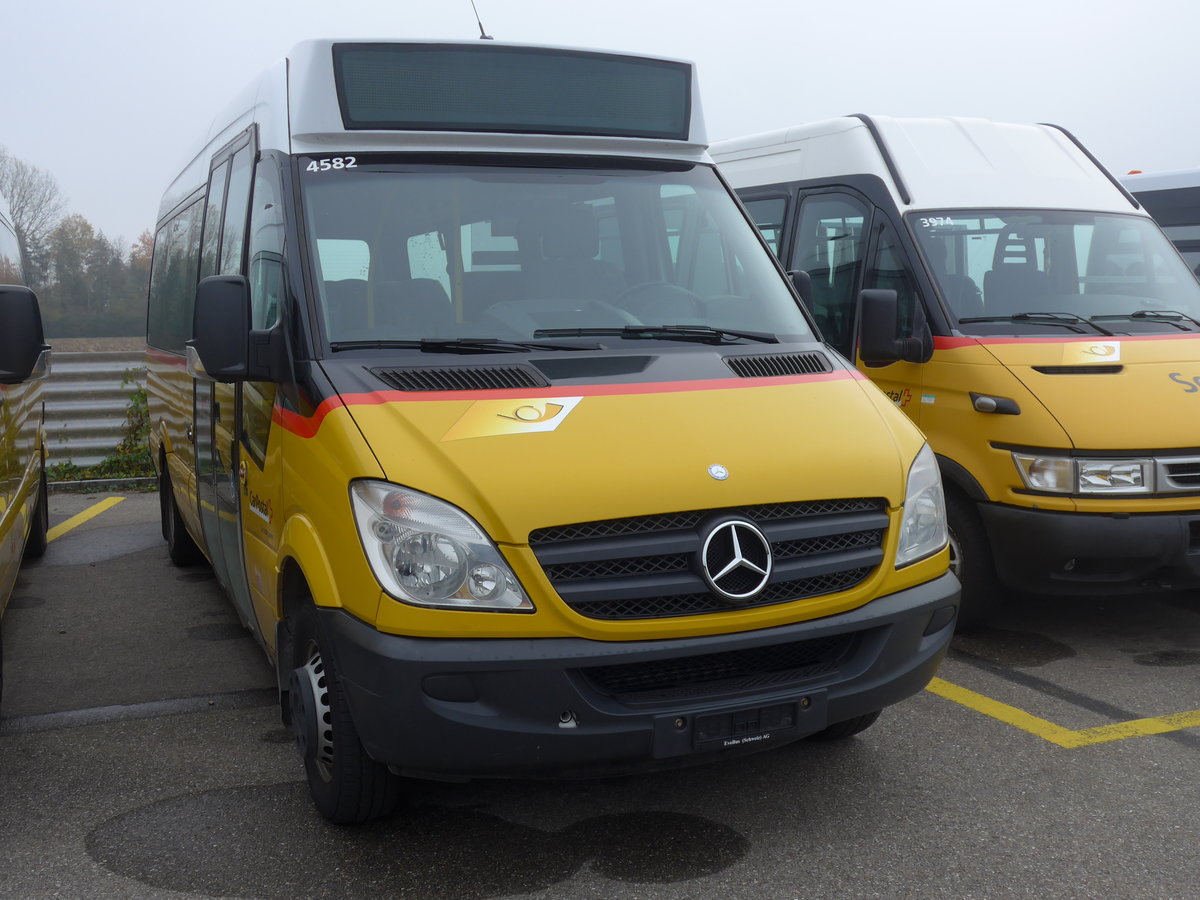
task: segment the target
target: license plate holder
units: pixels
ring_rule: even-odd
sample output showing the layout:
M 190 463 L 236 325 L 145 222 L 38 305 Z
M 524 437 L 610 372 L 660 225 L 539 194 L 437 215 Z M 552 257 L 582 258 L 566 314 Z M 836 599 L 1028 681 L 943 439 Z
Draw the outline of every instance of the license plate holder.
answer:
M 691 716 L 659 716 L 655 722 L 655 756 L 659 758 L 695 753 L 764 745 L 783 739 L 818 731 L 825 726 L 826 714 L 824 691 L 815 691 L 796 698 L 774 703 L 707 712 Z

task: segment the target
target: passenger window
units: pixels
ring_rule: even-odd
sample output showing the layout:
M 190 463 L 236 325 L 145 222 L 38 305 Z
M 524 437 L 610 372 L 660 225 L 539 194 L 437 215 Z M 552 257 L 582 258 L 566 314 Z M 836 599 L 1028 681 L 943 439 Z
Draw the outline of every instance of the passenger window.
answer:
M 225 205 L 224 221 L 221 244 L 219 274 L 240 274 L 242 270 L 242 261 L 251 182 L 251 148 L 247 146 L 239 150 L 233 157 Z
M 152 264 L 147 343 L 160 348 L 182 353 L 185 341 L 190 338 L 199 258 L 201 222 L 205 204 L 197 200 L 163 225 L 156 235 Z
M 772 251 L 777 257 L 780 253 L 780 244 L 787 204 L 786 198 L 777 197 L 743 201 L 747 210 Z
M 864 289 L 890 289 L 896 291 L 898 303 L 897 337 L 908 337 L 914 334 L 916 324 L 920 319 L 918 312 L 919 294 L 909 257 L 900 243 L 895 227 L 885 219 L 879 229 L 879 234 L 869 270 L 864 281 Z
M 277 171 L 273 162 L 264 161 L 258 167 L 254 180 L 250 220 L 249 247 L 250 261 L 248 274 L 251 293 L 251 328 L 258 330 L 269 328 L 277 321 L 283 293 L 283 278 L 285 227 L 282 211 L 281 194 Z
M 802 269 L 810 275 L 812 286 L 811 311 L 826 341 L 849 358 L 853 358 L 853 329 L 865 241 L 866 206 L 855 198 L 841 194 L 816 194 L 802 199 L 790 269 Z
M 268 159 L 258 164 L 253 181 L 253 197 L 250 210 L 248 275 L 251 295 L 251 328 L 257 330 L 267 329 L 277 323 L 283 300 L 285 277 L 285 227 L 281 200 L 282 194 L 278 171 L 274 162 Z M 260 469 L 264 466 L 277 390 L 275 384 L 266 382 L 246 382 L 242 388 L 242 441 L 249 455 Z
M 204 217 L 200 279 L 218 274 L 222 210 L 229 167 L 229 162 L 224 162 L 211 172 Z
M 349 280 L 366 280 L 369 274 L 371 257 L 369 245 L 363 240 L 317 239 L 318 257 L 321 281 L 334 282 Z

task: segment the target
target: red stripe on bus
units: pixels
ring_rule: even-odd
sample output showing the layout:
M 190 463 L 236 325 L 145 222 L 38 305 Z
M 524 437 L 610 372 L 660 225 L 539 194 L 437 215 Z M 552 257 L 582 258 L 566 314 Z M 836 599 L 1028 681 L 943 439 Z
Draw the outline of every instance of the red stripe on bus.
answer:
M 995 344 L 1048 344 L 1067 343 L 1126 342 L 1192 339 L 1200 338 L 1200 333 L 1180 333 L 1178 334 L 1146 335 L 1124 335 L 1114 336 L 1098 334 L 1092 335 L 1067 336 L 1011 337 L 934 337 L 934 349 L 955 349 L 971 346 Z
M 749 384 L 742 378 L 713 379 L 697 381 L 631 384 L 614 384 L 502 390 L 425 392 L 381 391 L 335 396 L 325 399 L 309 417 L 275 406 L 272 419 L 285 430 L 304 438 L 314 437 L 326 416 L 340 407 L 365 406 L 410 402 L 436 402 L 552 398 L 566 396 L 610 396 L 740 389 L 845 380 L 866 380 L 866 376 L 856 370 L 840 370 L 836 372 L 808 375 L 760 378 Z

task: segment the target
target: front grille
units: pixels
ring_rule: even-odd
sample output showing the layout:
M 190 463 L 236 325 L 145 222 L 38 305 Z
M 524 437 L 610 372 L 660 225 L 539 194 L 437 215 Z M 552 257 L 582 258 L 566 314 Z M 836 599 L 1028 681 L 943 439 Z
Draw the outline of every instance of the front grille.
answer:
M 723 357 L 725 362 L 739 377 L 772 377 L 790 375 L 819 374 L 831 372 L 832 368 L 826 356 L 817 352 L 801 353 L 734 356 Z
M 873 498 L 802 502 L 694 511 L 584 523 L 535 530 L 529 541 L 546 575 L 565 603 L 581 615 L 604 620 L 643 619 L 698 615 L 779 604 L 850 589 L 865 580 L 881 562 L 888 520 L 885 501 Z M 771 544 L 772 576 L 762 591 L 745 601 L 730 600 L 712 591 L 699 561 L 706 537 L 714 526 L 732 519 L 743 519 L 756 525 Z
M 403 369 L 388 369 L 378 368 L 369 370 L 390 386 L 403 391 L 426 392 L 440 391 L 522 389 L 548 387 L 550 383 L 535 368 L 519 365 L 499 366 L 415 367 Z
M 782 687 L 830 675 L 838 670 L 842 661 L 850 655 L 857 640 L 857 634 L 844 634 L 789 643 L 678 658 L 586 668 L 578 672 L 592 688 L 621 702 L 629 704 L 665 702 Z
M 1200 490 L 1200 458 L 1192 458 L 1169 461 L 1159 461 L 1161 476 L 1159 490 L 1191 491 Z

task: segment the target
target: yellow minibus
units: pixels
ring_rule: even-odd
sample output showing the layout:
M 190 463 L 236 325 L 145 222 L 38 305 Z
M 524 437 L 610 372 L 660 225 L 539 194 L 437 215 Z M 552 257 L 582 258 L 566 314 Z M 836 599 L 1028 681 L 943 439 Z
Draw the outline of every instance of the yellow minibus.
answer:
M 44 409 L 40 396 L 40 382 L 49 372 L 50 348 L 44 343 L 39 307 L 35 296 L 25 284 L 19 240 L 5 205 L 0 200 L 0 694 L 3 686 L 3 618 L 23 559 L 40 557 L 46 551 L 48 515 L 45 451 Z
M 1044 596 L 1126 596 L 1200 585 L 1200 285 L 1151 217 L 1069 132 L 1056 126 L 1007 124 L 967 118 L 896 118 L 860 114 L 714 144 L 712 154 L 771 246 L 801 286 L 823 336 L 873 381 L 928 437 L 945 481 L 953 566 L 963 585 L 960 626 L 984 622 L 1011 589 Z
M 157 228 L 148 314 L 149 404 L 167 550 L 180 565 L 206 559 L 277 670 L 282 714 L 295 733 L 314 803 L 325 817 L 347 823 L 384 815 L 396 806 L 404 779 L 598 775 L 706 762 L 811 736 L 844 737 L 870 726 L 882 708 L 922 689 L 937 668 L 953 630 L 959 588 L 949 566 L 940 475 L 921 434 L 890 401 L 818 339 L 793 289 L 708 158 L 694 66 L 676 60 L 516 43 L 316 40 L 300 44 L 221 114 L 164 196 Z

